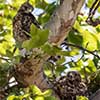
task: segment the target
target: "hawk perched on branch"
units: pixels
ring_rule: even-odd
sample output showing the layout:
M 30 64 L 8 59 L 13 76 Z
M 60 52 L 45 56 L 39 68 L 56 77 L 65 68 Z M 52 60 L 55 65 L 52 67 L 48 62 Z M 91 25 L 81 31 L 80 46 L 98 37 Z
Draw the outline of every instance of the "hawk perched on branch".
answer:
M 61 76 L 54 84 L 54 88 L 56 92 L 57 92 L 61 99 L 62 100 L 77 100 L 75 99 L 77 95 L 86 95 L 87 87 L 84 83 L 85 82 L 82 82 L 80 74 L 76 71 L 69 71 L 66 76 Z
M 40 26 L 36 19 L 35 18 L 32 14 L 32 11 L 35 9 L 33 7 L 29 2 L 28 0 L 27 2 L 23 3 L 19 9 L 13 20 L 13 31 L 14 37 L 17 42 L 22 43 L 24 41 L 29 39 L 30 37 L 31 36 L 27 33 L 30 33 L 30 27 L 32 23 L 35 24 L 39 29 L 40 27 Z

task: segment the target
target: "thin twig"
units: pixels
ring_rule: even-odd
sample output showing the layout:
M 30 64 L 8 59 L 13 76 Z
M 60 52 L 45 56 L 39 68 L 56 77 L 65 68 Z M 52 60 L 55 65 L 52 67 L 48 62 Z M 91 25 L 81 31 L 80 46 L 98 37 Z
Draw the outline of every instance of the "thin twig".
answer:
M 96 54 L 92 51 L 90 51 L 81 46 L 75 44 L 67 43 L 66 41 L 66 45 L 78 48 L 89 53 L 93 55 L 99 59 L 100 59 L 100 56 Z
M 4 60 L 9 63 L 11 63 L 9 61 L 10 59 L 2 57 L 0 57 L 0 59 Z

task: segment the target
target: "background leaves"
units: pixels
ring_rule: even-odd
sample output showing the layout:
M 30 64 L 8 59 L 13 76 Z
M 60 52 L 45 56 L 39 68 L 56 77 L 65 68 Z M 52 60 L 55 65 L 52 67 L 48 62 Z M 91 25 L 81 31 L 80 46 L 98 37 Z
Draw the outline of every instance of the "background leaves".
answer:
M 84 48 L 90 51 L 99 56 L 100 56 L 100 25 L 99 25 L 95 27 L 89 25 L 85 22 L 88 15 L 84 14 L 79 14 L 75 23 L 72 29 L 69 33 L 69 34 L 68 38 L 64 41 L 64 43 L 59 46 L 54 46 L 50 44 L 47 42 L 49 33 L 49 30 L 45 29 L 37 29 L 34 24 L 31 27 L 31 32 L 29 33 L 32 39 L 25 41 L 22 46 L 29 50 L 33 48 L 40 48 L 44 51 L 43 52 L 48 54 L 51 56 L 55 57 L 60 56 L 55 61 L 51 58 L 52 64 L 51 62 L 47 62 L 44 66 L 45 72 L 48 77 L 53 78 L 52 72 L 52 68 L 56 77 L 58 77 L 63 74 L 66 74 L 67 71 L 72 70 L 76 70 L 80 72 L 83 79 L 88 78 L 89 78 L 90 81 L 91 91 L 94 92 L 100 87 L 96 87 L 97 84 L 100 79 L 99 75 L 97 71 L 98 70 L 100 69 L 100 62 L 98 57 L 91 54 L 83 49 Z M 20 58 L 19 49 L 13 37 L 12 28 L 12 21 L 14 16 L 17 12 L 17 11 L 20 6 L 26 0 L 11 0 L 11 2 L 8 2 L 8 0 L 0 0 L 0 89 L 5 87 L 8 86 L 9 82 L 9 77 L 11 74 L 11 69 L 13 69 L 14 64 L 18 63 Z M 29 91 L 21 89 L 14 90 L 14 88 L 11 88 L 13 89 L 8 91 L 10 91 L 8 95 L 9 95 L 8 100 L 14 100 L 16 97 L 16 100 L 20 100 L 23 98 L 27 98 L 27 100 L 31 100 L 31 98 L 35 100 L 40 100 L 38 99 L 45 100 L 55 100 L 55 98 L 51 95 L 51 91 L 48 90 L 42 93 L 37 87 L 33 86 L 29 88 L 30 91 Z M 34 13 L 37 19 L 41 24 L 43 27 L 49 19 L 55 9 L 56 9 L 58 0 L 55 0 L 55 1 L 51 3 L 47 2 L 47 0 L 30 0 L 30 2 L 34 7 L 37 11 L 42 10 L 42 13 L 39 12 L 38 16 Z M 83 12 L 87 11 L 85 9 L 89 9 L 95 0 L 87 0 L 86 5 Z M 99 7 L 95 16 L 100 19 L 100 7 Z M 78 97 L 77 100 L 87 100 L 87 98 L 85 97 Z M 74 44 L 77 47 L 69 45 L 65 45 L 65 42 Z M 96 72 L 95 76 L 96 75 L 95 79 L 91 79 L 91 75 Z M 78 48 L 77 46 L 81 46 L 83 48 Z M 19 95 L 15 92 L 18 91 Z M 15 50 L 16 46 L 18 48 Z M 37 94 L 35 93 L 38 92 Z

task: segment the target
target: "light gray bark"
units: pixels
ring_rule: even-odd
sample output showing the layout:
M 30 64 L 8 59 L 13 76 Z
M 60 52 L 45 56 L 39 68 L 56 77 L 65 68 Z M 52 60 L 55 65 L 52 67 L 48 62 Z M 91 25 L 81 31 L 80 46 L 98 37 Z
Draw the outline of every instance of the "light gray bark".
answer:
M 100 100 L 100 89 L 95 92 L 97 93 L 95 93 L 91 96 L 89 100 Z
M 50 31 L 49 42 L 51 43 L 60 44 L 65 38 L 68 34 L 68 33 L 73 25 L 80 10 L 84 2 L 84 0 L 64 0 L 60 6 L 56 9 L 48 23 L 47 23 L 45 27 L 49 29 L 50 29 L 51 33 Z

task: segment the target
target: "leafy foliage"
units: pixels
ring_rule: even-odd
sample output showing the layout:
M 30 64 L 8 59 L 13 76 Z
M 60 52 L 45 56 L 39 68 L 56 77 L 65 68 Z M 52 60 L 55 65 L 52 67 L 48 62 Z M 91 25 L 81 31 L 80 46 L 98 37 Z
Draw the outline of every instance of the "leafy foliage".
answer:
M 77 96 L 77 99 L 75 100 L 87 100 L 89 99 L 83 96 Z
M 31 28 L 31 32 L 30 33 L 31 39 L 24 42 L 22 46 L 24 48 L 28 49 L 29 50 L 33 48 L 42 46 L 43 45 L 47 42 L 49 33 L 49 30 L 45 29 L 39 30 L 41 29 L 39 29 L 34 25 L 32 23 Z M 30 45 L 30 46 L 29 47 L 29 45 Z
M 89 77 L 89 83 L 91 87 L 91 91 L 94 93 L 98 88 L 96 83 L 100 83 L 100 82 L 97 81 L 100 80 L 100 74 L 96 74 L 97 73 L 100 73 L 96 70 L 100 70 L 100 60 L 99 62 L 100 56 L 100 38 L 99 40 L 100 34 L 100 25 L 99 25 L 95 27 L 88 25 L 86 22 L 87 15 L 84 14 L 80 15 L 82 14 L 78 15 L 77 19 L 72 29 L 69 33 L 69 35 L 67 39 L 62 43 L 60 47 L 54 46 L 50 44 L 47 42 L 49 33 L 49 30 L 45 29 L 37 29 L 33 24 L 31 27 L 31 32 L 29 33 L 31 37 L 31 39 L 26 41 L 23 43 L 23 47 L 29 50 L 33 48 L 40 48 L 44 51 L 42 52 L 49 54 L 49 55 L 54 57 L 53 59 L 52 59 L 48 62 L 44 65 L 46 75 L 52 79 L 55 74 L 56 78 L 62 74 L 66 74 L 67 70 L 78 70 L 81 74 L 83 78 L 86 81 Z M 25 0 L 10 0 L 13 2 L 11 2 L 7 0 L 0 0 L 0 89 L 3 89 L 10 84 L 9 80 L 13 77 L 10 71 L 12 70 L 15 63 L 18 63 L 20 56 L 18 48 L 15 51 L 16 43 L 13 37 L 12 28 L 12 22 L 13 18 L 17 11 L 19 7 L 24 1 Z M 42 93 L 36 86 L 30 86 L 29 88 L 24 91 L 19 89 L 19 91 L 18 89 L 20 95 L 17 95 L 16 91 L 12 86 L 13 92 L 11 90 L 9 91 L 7 100 L 21 100 L 25 98 L 28 100 L 34 99 L 35 100 L 55 100 L 55 98 L 50 94 L 52 94 L 51 90 L 48 90 Z M 55 2 L 49 3 L 45 0 L 30 0 L 30 1 L 34 6 L 35 8 L 40 9 L 44 12 L 40 13 L 37 17 L 37 19 L 41 24 L 43 27 L 49 19 L 52 14 L 54 10 L 57 6 L 57 1 L 59 0 L 55 0 Z M 95 0 L 87 0 L 87 8 L 90 8 L 91 6 Z M 85 97 L 77 97 L 77 100 L 89 100 Z M 95 17 L 99 18 L 100 12 L 100 6 L 97 11 L 98 15 Z M 54 60 L 55 57 L 60 56 L 60 58 L 56 60 Z M 91 79 L 91 76 L 94 75 L 95 72 L 95 76 L 94 79 Z M 70 43 L 70 44 L 64 45 L 67 43 L 65 42 Z
M 33 85 L 28 88 L 27 89 L 26 87 L 27 93 L 22 94 L 24 95 L 15 96 L 17 95 L 12 95 L 7 98 L 7 100 L 20 100 L 25 99 L 30 100 L 34 99 L 35 100 L 55 100 L 57 99 L 52 96 L 50 95 L 52 95 L 52 91 L 50 90 L 46 90 L 45 92 L 41 92 L 41 90 L 37 87 L 34 85 Z

